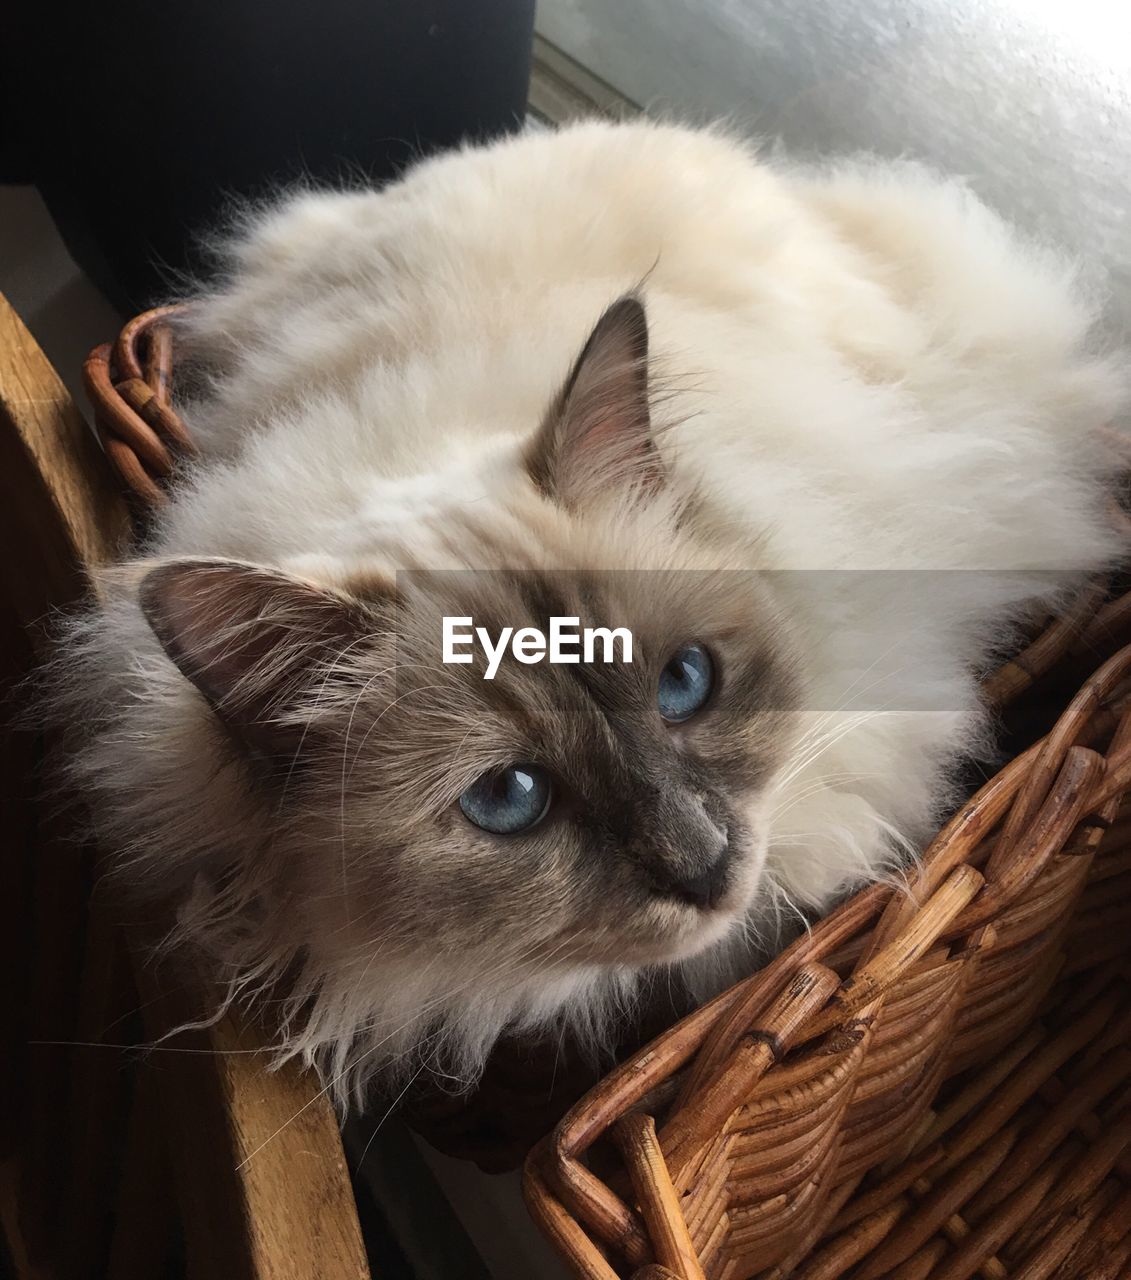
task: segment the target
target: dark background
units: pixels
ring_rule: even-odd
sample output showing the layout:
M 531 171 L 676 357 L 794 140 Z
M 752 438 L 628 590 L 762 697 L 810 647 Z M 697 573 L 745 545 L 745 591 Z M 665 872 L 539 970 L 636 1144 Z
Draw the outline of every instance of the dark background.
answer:
M 217 225 L 232 197 L 255 197 L 304 177 L 328 184 L 387 180 L 416 155 L 516 128 L 525 113 L 535 0 L 197 0 L 191 3 L 115 0 L 102 4 L 21 5 L 0 63 L 0 90 L 5 98 L 0 138 L 0 180 L 37 184 L 73 256 L 121 311 L 131 314 L 165 297 L 185 270 L 197 272 L 206 264 L 196 238 Z

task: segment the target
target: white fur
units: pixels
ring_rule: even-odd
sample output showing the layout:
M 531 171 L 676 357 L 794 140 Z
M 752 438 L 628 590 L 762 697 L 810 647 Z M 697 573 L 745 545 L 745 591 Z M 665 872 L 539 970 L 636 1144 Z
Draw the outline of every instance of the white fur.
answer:
M 855 161 L 804 169 L 764 164 L 731 137 L 658 125 L 590 123 L 430 159 L 383 193 L 303 194 L 257 218 L 234 249 L 230 284 L 200 300 L 189 336 L 194 350 L 223 370 L 186 413 L 206 457 L 163 518 L 150 552 L 237 557 L 334 583 L 378 556 L 395 567 L 402 539 L 428 564 L 421 524 L 466 503 L 488 508 L 525 481 L 517 457 L 598 316 L 612 300 L 639 285 L 647 308 L 653 357 L 669 388 L 662 413 L 675 425 L 660 438 L 674 487 L 703 486 L 728 520 L 762 538 L 759 568 L 781 571 L 773 586 L 795 621 L 810 704 L 807 741 L 773 795 L 768 889 L 756 898 L 750 928 L 765 932 L 769 899 L 811 911 L 892 866 L 900 843 L 917 844 L 930 831 L 958 750 L 985 737 L 974 681 L 1015 620 L 1124 551 L 1103 512 L 1114 464 L 1097 434 L 1123 412 L 1123 382 L 1113 361 L 1090 353 L 1096 308 L 1077 288 L 1072 264 L 1022 241 L 962 185 L 914 165 Z M 231 837 L 209 829 L 214 778 L 185 722 L 204 713 L 154 641 L 134 602 L 131 569 L 84 634 L 89 703 L 122 708 L 80 766 L 118 842 L 161 822 L 191 824 L 197 841 Z M 587 970 L 562 983 L 456 992 L 451 974 L 419 975 L 379 1012 L 395 1052 L 428 1024 L 413 1012 L 439 999 L 462 1067 L 473 1074 L 501 1029 L 588 1010 L 608 984 Z M 350 974 L 322 1004 L 298 1048 L 337 1075 L 359 1026 L 397 985 L 388 974 Z M 729 972 L 724 945 L 692 968 Z M 143 840 L 131 849 L 144 870 Z

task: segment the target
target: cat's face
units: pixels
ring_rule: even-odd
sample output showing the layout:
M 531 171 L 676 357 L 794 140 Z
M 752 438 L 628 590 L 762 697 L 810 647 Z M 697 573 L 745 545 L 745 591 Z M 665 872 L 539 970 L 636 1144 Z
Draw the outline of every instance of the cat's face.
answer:
M 502 934 L 541 957 L 611 964 L 656 962 L 688 954 L 720 936 L 749 903 L 761 871 L 766 841 L 764 798 L 789 742 L 790 678 L 766 621 L 770 610 L 753 576 L 703 570 L 575 571 L 543 568 L 413 575 L 399 582 L 395 670 L 365 694 L 347 743 L 342 743 L 351 866 L 363 864 L 367 842 L 379 831 L 386 856 L 372 910 L 384 916 L 383 936 L 421 931 L 455 946 L 496 945 Z M 505 625 L 547 631 L 553 615 L 629 630 L 633 638 L 633 661 L 525 665 L 508 655 L 490 681 L 481 650 L 467 666 L 441 662 L 442 616 L 472 617 L 494 635 Z
M 618 303 L 596 332 L 524 462 L 532 482 L 502 511 L 475 514 L 448 536 L 465 568 L 346 576 L 333 591 L 267 571 L 217 561 L 174 562 L 154 571 L 142 586 L 142 605 L 167 652 L 204 694 L 248 761 L 248 775 L 280 822 L 273 871 L 292 893 L 325 901 L 323 917 L 349 947 L 380 946 L 399 957 L 485 953 L 533 969 L 593 965 L 639 965 L 683 958 L 716 940 L 743 915 L 757 889 L 767 842 L 767 801 L 789 747 L 795 695 L 786 642 L 758 578 L 713 555 L 688 515 L 668 502 L 648 440 L 641 353 L 622 349 L 643 341 L 642 312 Z M 529 626 L 548 633 L 553 616 L 632 633 L 632 660 L 524 664 L 508 654 L 490 680 L 479 645 L 466 665 L 443 662 L 443 618 L 470 618 L 492 636 Z

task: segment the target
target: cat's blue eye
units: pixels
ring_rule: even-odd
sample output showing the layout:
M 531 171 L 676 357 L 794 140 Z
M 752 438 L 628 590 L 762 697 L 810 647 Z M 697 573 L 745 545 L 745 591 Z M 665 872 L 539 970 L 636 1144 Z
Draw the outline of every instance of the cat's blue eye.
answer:
M 680 649 L 670 658 L 660 675 L 657 694 L 658 707 L 662 717 L 669 722 L 684 722 L 701 709 L 708 699 L 714 682 L 714 667 L 709 654 L 701 645 L 691 644 Z
M 470 786 L 460 797 L 459 804 L 463 813 L 472 823 L 489 832 L 500 834 L 514 834 L 531 828 L 542 820 L 549 808 L 552 795 L 550 779 L 544 770 L 533 764 L 516 764 L 500 771 L 486 774 Z

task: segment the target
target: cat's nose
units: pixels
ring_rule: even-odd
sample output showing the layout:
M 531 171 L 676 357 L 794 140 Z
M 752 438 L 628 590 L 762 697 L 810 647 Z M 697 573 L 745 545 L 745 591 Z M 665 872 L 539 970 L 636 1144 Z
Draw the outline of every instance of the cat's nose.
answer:
M 681 898 L 693 905 L 702 908 L 707 908 L 715 906 L 725 891 L 727 879 L 726 853 L 724 848 L 722 854 L 709 868 L 697 874 L 673 877 L 670 882 L 670 889 L 674 896 Z
M 726 892 L 728 877 L 728 845 L 724 836 L 705 868 L 701 862 L 694 869 L 670 868 L 666 877 L 666 888 L 671 895 L 702 909 L 714 907 Z
M 634 850 L 653 891 L 665 898 L 684 902 L 702 909 L 714 907 L 727 892 L 730 867 L 728 825 L 720 820 L 724 815 L 708 813 L 704 797 L 677 785 L 647 793 L 646 802 L 634 811 Z

